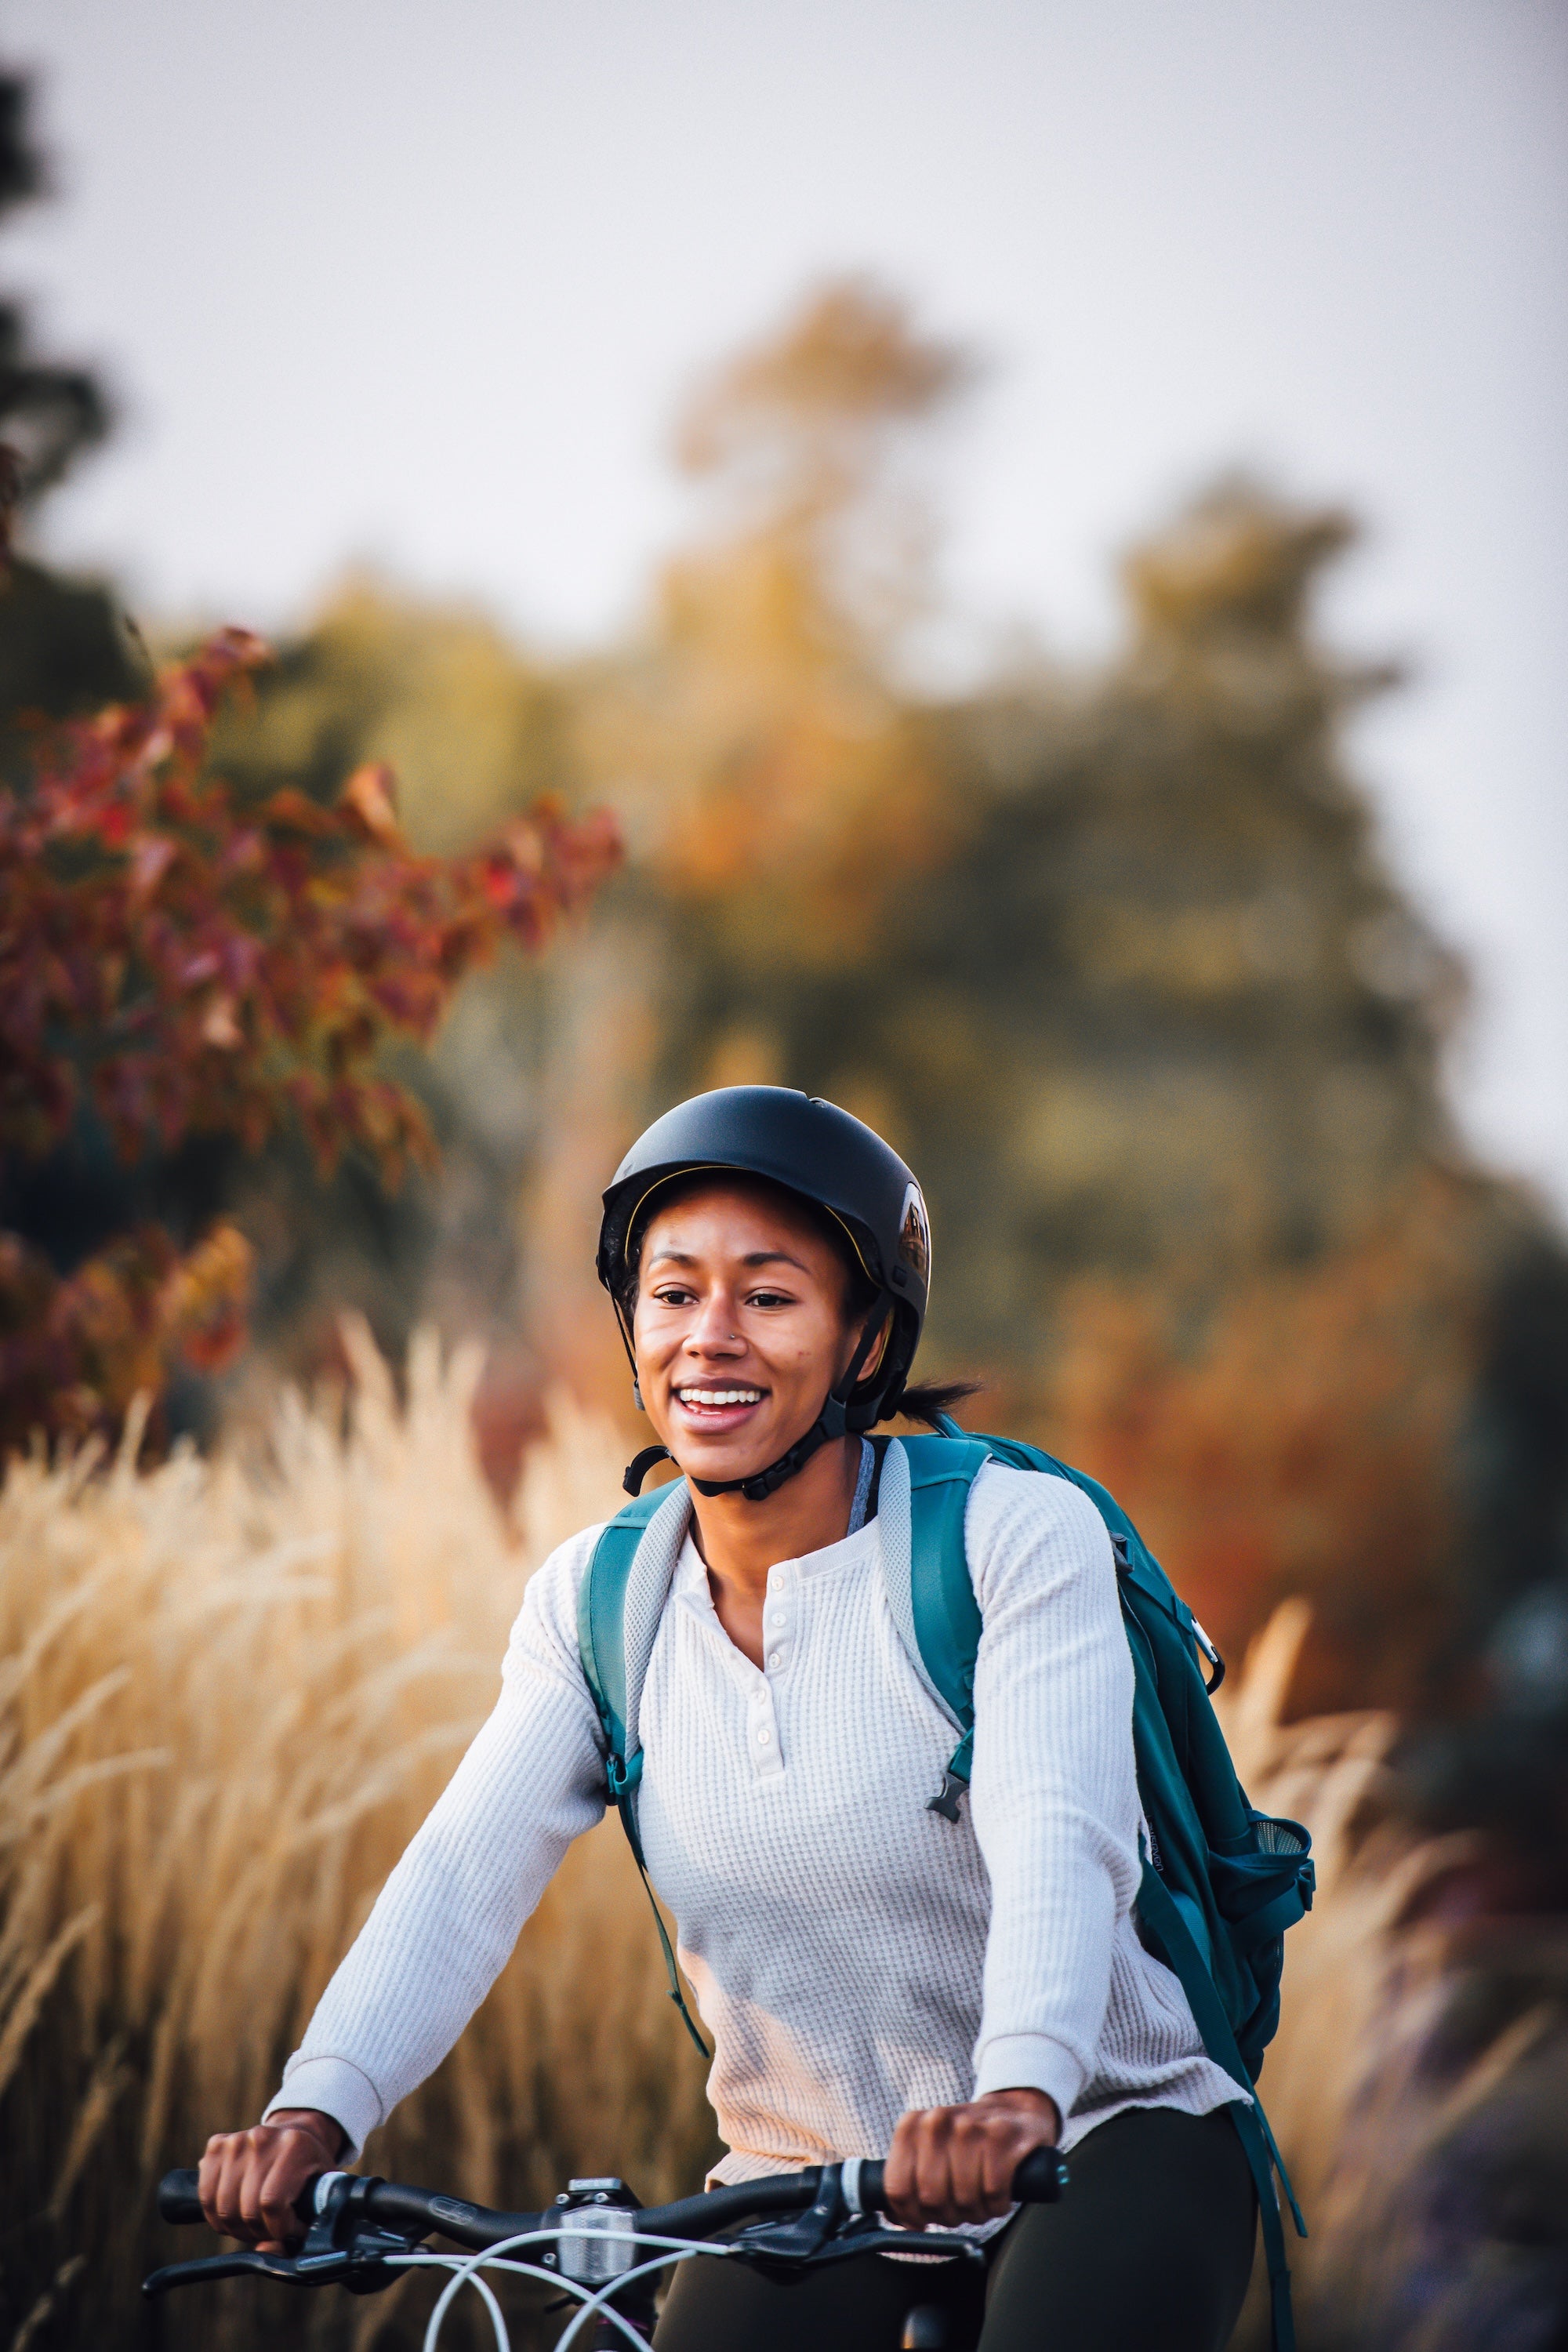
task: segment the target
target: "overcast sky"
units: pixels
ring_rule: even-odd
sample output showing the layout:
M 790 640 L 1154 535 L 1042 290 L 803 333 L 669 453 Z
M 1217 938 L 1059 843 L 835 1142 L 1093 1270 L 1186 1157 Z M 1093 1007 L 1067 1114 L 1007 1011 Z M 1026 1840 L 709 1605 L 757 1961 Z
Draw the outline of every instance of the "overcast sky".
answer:
M 978 345 L 993 376 L 942 456 L 952 592 L 984 639 L 1018 622 L 1069 652 L 1110 642 L 1115 551 L 1207 477 L 1242 462 L 1301 497 L 1350 500 L 1370 530 L 1331 595 L 1327 620 L 1347 648 L 1410 656 L 1418 680 L 1362 725 L 1356 745 L 1400 872 L 1477 972 L 1479 1003 L 1453 1072 L 1466 1126 L 1487 1153 L 1568 1199 L 1568 9 L 1533 0 L 0 0 L 0 35 L 13 61 L 37 68 L 62 201 L 23 216 L 5 275 L 36 295 L 47 349 L 101 361 L 123 395 L 121 432 L 52 508 L 48 545 L 61 558 L 112 567 L 148 615 L 297 621 L 350 562 L 374 561 L 416 587 L 478 595 L 516 629 L 559 645 L 588 641 L 626 619 L 682 514 L 662 435 L 694 368 L 769 322 L 823 274 L 866 268 L 910 296 L 925 326 Z

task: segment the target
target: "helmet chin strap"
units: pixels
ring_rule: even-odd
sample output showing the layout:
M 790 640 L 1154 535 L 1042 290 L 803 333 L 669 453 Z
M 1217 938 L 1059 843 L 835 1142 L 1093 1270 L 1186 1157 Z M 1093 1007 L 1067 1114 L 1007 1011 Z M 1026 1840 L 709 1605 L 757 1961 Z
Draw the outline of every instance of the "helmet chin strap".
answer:
M 889 1296 L 883 1295 L 869 1318 L 847 1369 L 828 1393 L 815 1423 L 790 1448 L 765 1469 L 742 1478 L 713 1482 L 691 1476 L 690 1485 L 705 1497 L 737 1492 L 753 1503 L 765 1500 L 802 1469 L 823 1445 L 849 1433 L 848 1414 L 852 1396 L 862 1369 L 893 1303 Z M 622 1482 L 626 1492 L 637 1495 L 649 1470 L 661 1459 L 674 1458 L 661 1444 L 642 1450 L 627 1467 Z

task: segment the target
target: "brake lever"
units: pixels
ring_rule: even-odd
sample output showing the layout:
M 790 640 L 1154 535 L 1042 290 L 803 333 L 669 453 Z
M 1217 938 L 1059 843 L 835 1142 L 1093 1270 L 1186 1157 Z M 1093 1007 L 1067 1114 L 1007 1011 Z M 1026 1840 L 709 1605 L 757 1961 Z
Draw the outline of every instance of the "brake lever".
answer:
M 264 2276 L 292 2284 L 324 2284 L 334 2273 L 318 2258 L 307 2275 L 302 2276 L 299 2258 L 238 2247 L 230 2252 L 159 2267 L 143 2280 L 142 2292 L 151 2298 L 173 2288 L 249 2274 Z M 339 2274 L 348 2267 L 349 2255 L 335 2249 L 331 2259 Z
M 352 2216 L 346 2210 L 362 2200 L 366 2183 L 358 2177 L 342 2173 L 332 2176 L 322 2204 L 296 2254 L 288 2255 L 239 2247 L 227 2253 L 158 2268 L 142 2282 L 142 2293 L 150 2298 L 173 2288 L 250 2273 L 305 2287 L 336 2284 L 355 2294 L 372 2294 L 389 2288 L 397 2274 L 387 2266 L 388 2256 L 408 2254 L 420 2241 L 421 2232 L 398 2232 Z M 347 2221 L 347 2243 L 337 2242 Z
M 726 2242 L 733 2255 L 741 2259 L 815 2265 L 846 2257 L 881 2252 L 914 2253 L 933 2258 L 962 2257 L 975 2263 L 984 2261 L 982 2244 L 974 2239 L 935 2231 L 920 2231 L 885 2228 L 870 2217 L 854 2218 L 839 2231 L 811 2249 L 790 2242 L 790 2224 L 759 2224 L 738 2233 Z
M 757 2222 L 738 2232 L 731 2242 L 738 2248 L 763 2252 L 778 2260 L 812 2261 L 853 2217 L 842 2186 L 842 2164 L 833 2163 L 821 2167 L 816 2200 L 810 2208 L 773 2221 Z
M 852 2210 L 843 2189 L 841 2163 L 823 2166 L 816 2201 L 807 2210 L 771 2222 L 758 2222 L 737 2232 L 729 2243 L 741 2257 L 800 2263 L 822 2262 L 866 2252 L 897 2252 L 984 2260 L 981 2248 L 973 2239 L 942 2232 L 894 2230 L 883 2227 L 876 2217 Z
M 174 2288 L 250 2274 L 305 2288 L 335 2284 L 356 2294 L 373 2294 L 392 2286 L 398 2273 L 388 2266 L 388 2256 L 407 2254 L 412 2249 L 408 2238 L 377 2231 L 361 2231 L 346 2249 L 331 2247 L 290 2257 L 247 2249 L 158 2268 L 142 2282 L 142 2294 L 151 2298 Z

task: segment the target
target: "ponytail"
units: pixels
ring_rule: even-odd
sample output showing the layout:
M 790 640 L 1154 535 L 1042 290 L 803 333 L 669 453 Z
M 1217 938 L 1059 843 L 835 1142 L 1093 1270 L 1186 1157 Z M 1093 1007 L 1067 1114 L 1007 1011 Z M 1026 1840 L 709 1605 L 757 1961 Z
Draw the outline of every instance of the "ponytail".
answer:
M 905 1386 L 892 1412 L 884 1415 L 884 1420 L 900 1417 L 922 1423 L 934 1431 L 940 1431 L 942 1419 L 956 1405 L 982 1391 L 984 1384 L 978 1381 L 961 1381 L 946 1382 L 925 1382 Z

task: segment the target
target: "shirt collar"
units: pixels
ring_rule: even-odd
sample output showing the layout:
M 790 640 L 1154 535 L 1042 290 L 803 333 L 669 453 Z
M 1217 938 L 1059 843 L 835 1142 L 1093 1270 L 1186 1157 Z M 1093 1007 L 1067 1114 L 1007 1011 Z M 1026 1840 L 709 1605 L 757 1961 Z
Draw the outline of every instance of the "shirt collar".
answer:
M 805 1555 L 777 1564 L 792 1566 L 802 1578 L 812 1578 L 859 1564 L 861 1560 L 871 1556 L 877 1538 L 877 1522 L 873 1519 L 845 1538 Z M 671 1589 L 675 1592 L 699 1592 L 708 1598 L 707 1570 L 689 1528 L 674 1573 Z

